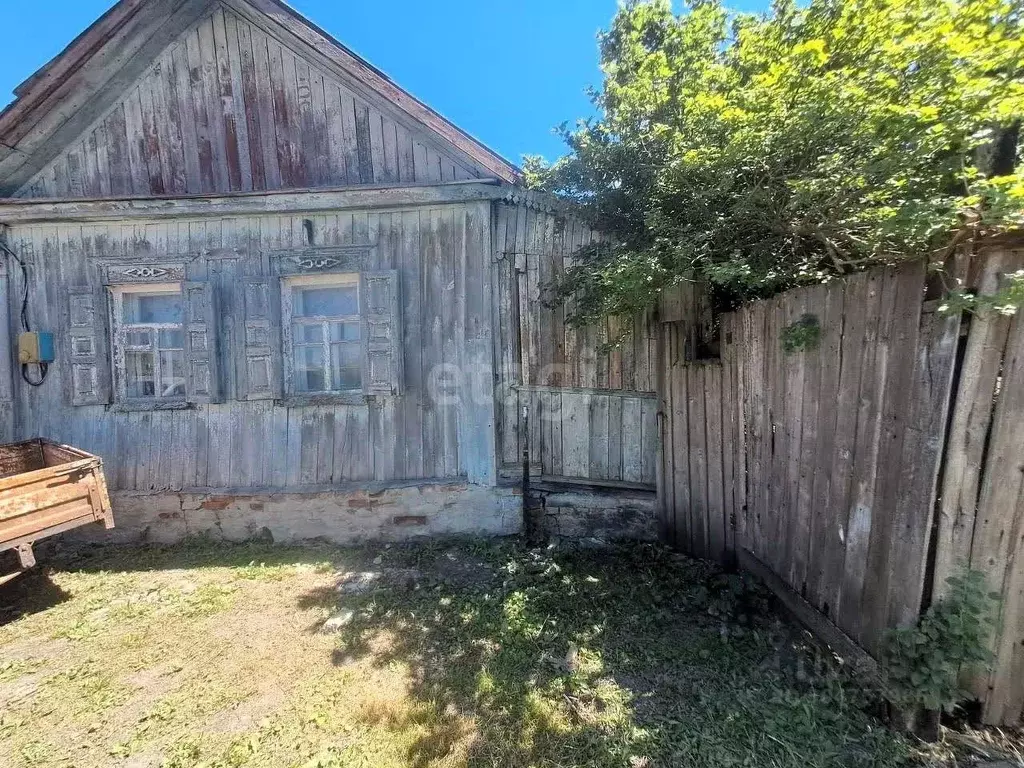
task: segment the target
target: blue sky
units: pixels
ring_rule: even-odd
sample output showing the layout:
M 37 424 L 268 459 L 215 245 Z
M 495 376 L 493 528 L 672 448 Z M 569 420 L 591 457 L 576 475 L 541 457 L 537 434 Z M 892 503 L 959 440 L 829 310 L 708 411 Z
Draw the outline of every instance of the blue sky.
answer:
M 596 36 L 599 29 L 607 27 L 617 8 L 616 0 L 514 0 L 508 3 L 486 0 L 291 0 L 292 5 L 435 109 L 515 163 L 525 154 L 541 154 L 552 160 L 563 153 L 563 144 L 552 132 L 553 126 L 591 113 L 585 87 L 600 84 Z M 11 101 L 13 88 L 55 55 L 108 8 L 114 0 L 7 0 L 4 20 L 5 42 L 0 48 L 0 101 Z M 749 11 L 768 4 L 763 0 L 743 0 L 732 5 Z

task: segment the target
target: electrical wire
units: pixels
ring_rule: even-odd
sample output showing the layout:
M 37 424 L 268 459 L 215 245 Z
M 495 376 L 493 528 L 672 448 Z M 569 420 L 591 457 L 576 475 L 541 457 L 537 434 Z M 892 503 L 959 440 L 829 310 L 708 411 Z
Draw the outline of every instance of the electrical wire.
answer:
M 31 328 L 28 316 L 29 284 L 29 277 L 27 264 L 17 253 L 8 246 L 4 240 L 0 238 L 0 249 L 19 264 L 22 273 L 23 291 L 20 316 L 22 327 L 25 332 L 30 332 Z M 23 380 L 31 386 L 36 387 L 42 386 L 46 379 L 48 372 L 48 363 L 38 363 L 40 374 L 38 381 L 31 379 L 28 372 L 29 364 L 22 364 L 21 371 Z

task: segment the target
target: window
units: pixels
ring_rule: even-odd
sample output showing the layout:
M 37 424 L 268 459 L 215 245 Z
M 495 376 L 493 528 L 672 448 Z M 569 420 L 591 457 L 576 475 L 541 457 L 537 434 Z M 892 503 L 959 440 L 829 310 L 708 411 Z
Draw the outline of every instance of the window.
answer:
M 183 401 L 186 396 L 186 368 L 185 327 L 181 286 L 176 283 L 175 284 L 117 286 L 112 289 L 114 303 L 113 312 L 118 392 L 121 400 Z
M 403 356 L 398 272 L 392 269 L 354 273 L 285 274 L 244 278 L 239 299 L 234 306 L 238 345 L 236 352 L 238 394 L 244 400 L 282 400 L 284 405 L 333 404 L 365 404 L 366 398 L 396 396 L 402 394 Z
M 323 394 L 361 392 L 363 388 L 362 353 L 362 320 L 360 312 L 359 275 L 343 275 L 294 277 L 286 280 L 284 294 L 284 310 L 286 327 L 285 350 L 291 369 L 288 386 L 292 394 Z

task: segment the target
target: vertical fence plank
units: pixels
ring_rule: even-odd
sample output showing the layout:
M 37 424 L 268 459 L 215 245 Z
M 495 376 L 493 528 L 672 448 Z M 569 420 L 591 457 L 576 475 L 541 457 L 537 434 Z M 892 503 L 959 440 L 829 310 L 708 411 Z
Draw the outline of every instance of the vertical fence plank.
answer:
M 770 403 L 766 394 L 769 373 L 768 356 L 765 340 L 769 332 L 769 302 L 758 302 L 750 308 L 750 336 L 751 344 L 749 373 L 751 405 L 751 418 L 748 428 L 751 475 L 748 503 L 751 507 L 750 550 L 763 559 L 765 536 L 767 532 L 767 506 L 769 482 L 770 450 L 772 436 Z
M 656 503 L 661 539 L 674 547 L 678 547 L 673 516 L 675 508 L 675 489 L 672 482 L 672 461 L 676 447 L 672 437 L 672 388 L 670 384 L 671 375 L 667 359 L 671 327 L 667 322 L 657 327 L 657 351 L 658 367 L 656 376 L 658 417 L 658 427 L 662 436 L 662 451 L 658 454 L 657 473 L 657 496 Z
M 792 381 L 792 370 L 785 356 L 782 344 L 783 331 L 790 321 L 791 309 L 783 297 L 772 299 L 771 322 L 766 342 L 770 364 L 768 374 L 771 387 L 771 459 L 769 489 L 770 539 L 764 552 L 777 574 L 788 573 L 786 561 L 788 557 L 786 530 L 788 526 L 788 492 L 789 448 L 787 415 L 791 404 L 789 387 Z
M 607 471 L 609 480 L 623 480 L 622 465 L 622 450 L 624 435 L 624 427 L 622 419 L 624 397 L 619 396 L 608 397 L 608 438 Z M 649 401 L 649 405 L 657 410 L 661 408 L 656 401 Z M 657 448 L 651 455 L 652 460 L 657 460 Z M 657 484 L 657 477 L 654 482 Z M 632 424 L 629 429 L 633 429 Z
M 704 380 L 704 394 L 707 476 L 707 537 L 709 549 L 708 557 L 722 563 L 725 559 L 726 527 L 722 463 L 723 451 L 723 435 L 722 426 L 723 366 L 712 363 L 701 366 Z
M 987 694 L 986 719 L 995 722 L 1004 721 L 1014 700 L 1012 674 L 1015 661 L 1020 666 L 1021 624 L 1021 572 L 1024 568 L 1024 502 L 1024 474 L 1021 454 L 1024 443 L 1024 319 L 1019 312 L 1011 323 L 1002 369 L 1002 381 L 993 419 L 989 449 L 981 488 L 971 561 L 974 566 L 985 569 L 990 587 L 1002 594 L 1001 617 L 1002 634 L 996 645 L 996 660 L 988 679 L 987 690 L 975 691 Z
M 692 527 L 689 523 L 691 503 L 691 488 L 689 466 L 690 445 L 688 419 L 689 407 L 689 394 L 687 384 L 687 367 L 681 363 L 683 350 L 679 347 L 684 343 L 681 334 L 676 336 L 674 353 L 680 357 L 673 358 L 670 370 L 672 381 L 672 393 L 673 407 L 672 414 L 674 455 L 673 456 L 673 481 L 675 505 L 674 514 L 674 522 L 678 546 L 682 547 L 688 552 L 693 552 Z
M 1021 539 L 1021 532 L 1024 525 L 1024 491 L 1018 494 L 1013 516 L 1015 533 L 1014 549 L 1008 562 L 1005 581 L 1002 591 L 1001 633 L 996 645 L 996 655 L 986 692 L 986 702 L 983 719 L 987 723 L 997 725 L 1017 725 L 1024 714 L 1024 543 Z M 1018 413 L 1018 419 L 1024 420 L 1024 413 Z
M 875 647 L 886 626 L 886 615 L 890 590 L 900 588 L 892 579 L 888 565 L 892 539 L 896 534 L 895 509 L 899 502 L 898 489 L 905 470 L 901 465 L 903 444 L 907 433 L 907 420 L 915 393 L 913 388 L 925 275 L 924 263 L 897 271 L 892 279 L 896 288 L 891 326 L 887 338 L 883 337 L 883 347 L 887 356 L 887 376 L 882 390 L 883 398 L 882 417 L 875 498 L 872 514 L 872 534 L 869 546 L 867 570 L 861 604 L 862 620 L 862 634 L 865 644 Z M 917 504 L 928 504 L 928 500 L 917 500 Z
M 686 370 L 688 397 L 689 454 L 689 465 L 691 494 L 688 516 L 692 532 L 691 541 L 691 552 L 698 557 L 707 557 L 709 548 L 707 538 L 707 464 L 706 429 L 704 399 L 704 367 L 700 365 L 687 365 Z
M 586 477 L 589 467 L 589 397 L 583 394 L 563 392 L 561 397 L 562 415 L 562 458 L 564 473 L 569 477 Z
M 612 437 L 609 433 L 609 396 L 593 395 L 590 399 L 589 415 L 590 421 L 589 464 L 588 477 L 595 479 L 608 479 L 608 443 Z M 631 429 L 639 429 L 640 424 L 630 425 Z
M 725 538 L 723 555 L 726 563 L 731 564 L 735 558 L 735 542 L 738 513 L 737 508 L 739 479 L 737 469 L 736 452 L 740 442 L 737 419 L 737 397 L 736 380 L 737 376 L 735 315 L 727 315 L 722 318 L 722 456 L 723 478 L 723 512 L 725 531 Z
M 960 330 L 960 317 L 932 311 L 921 315 L 912 390 L 913 396 L 902 429 L 904 433 L 899 484 L 896 503 L 891 509 L 894 524 L 888 557 L 889 571 L 887 613 L 884 626 L 905 626 L 913 624 L 920 614 L 927 558 L 932 531 L 938 478 L 940 468 Z
M 563 413 L 562 409 L 563 395 L 560 391 L 553 391 L 548 394 L 548 402 L 550 406 L 547 410 L 550 451 L 550 459 L 547 471 L 554 476 L 565 476 L 563 452 L 564 450 L 562 433 Z
M 808 504 L 810 512 L 810 531 L 807 554 L 806 598 L 831 619 L 831 594 L 826 598 L 827 586 L 841 569 L 834 564 L 842 559 L 842 540 L 837 510 L 829 502 L 833 482 L 841 482 L 835 475 L 849 465 L 851 450 L 837 462 L 834 455 L 837 447 L 838 423 L 841 413 L 855 414 L 853 406 L 858 378 L 847 369 L 847 378 L 854 381 L 854 396 L 849 395 L 850 386 L 846 386 L 847 398 L 845 409 L 841 394 L 846 383 L 842 376 L 842 369 L 846 324 L 844 316 L 845 286 L 839 282 L 828 286 L 824 296 L 819 357 L 818 405 L 815 432 L 811 489 Z M 826 581 L 825 573 L 831 574 Z
M 992 406 L 1000 379 L 1003 355 L 1010 326 L 1010 316 L 988 311 L 971 318 L 947 444 L 946 459 L 941 496 L 934 576 L 934 595 L 939 598 L 944 592 L 946 579 L 962 564 L 970 559 L 971 542 L 974 532 L 984 453 L 993 414 Z M 1007 253 L 997 252 L 983 264 L 978 286 L 979 295 L 993 295 L 999 288 L 999 274 L 1009 267 Z
M 642 398 L 641 403 L 641 448 L 642 452 L 641 471 L 642 482 L 646 485 L 653 486 L 655 482 L 655 461 L 657 456 L 659 441 L 657 422 L 657 406 L 656 401 L 650 398 Z
M 812 507 L 816 457 L 819 450 L 818 416 L 822 360 L 822 339 L 820 338 L 800 353 L 803 363 L 803 373 L 801 387 L 803 394 L 800 408 L 798 429 L 794 429 L 794 452 L 789 458 L 794 467 L 790 507 L 794 523 L 792 527 L 793 544 L 790 560 L 790 582 L 799 593 L 807 596 L 808 560 L 811 544 L 812 520 L 816 512 Z M 802 314 L 808 318 L 813 318 L 820 329 L 825 320 L 826 287 L 821 285 L 807 289 Z
M 641 429 L 642 421 L 642 401 L 638 398 L 625 398 L 622 403 L 622 420 L 624 427 L 622 437 L 622 479 L 631 482 L 641 482 L 643 477 L 643 449 Z
M 888 336 L 887 326 L 891 318 L 895 297 L 895 285 L 887 279 L 888 273 L 873 273 L 869 279 L 868 302 L 872 309 L 865 329 L 863 368 L 860 381 L 856 433 L 847 521 L 845 528 L 845 552 L 841 585 L 834 603 L 838 608 L 839 626 L 858 639 L 861 633 L 861 599 L 867 568 L 867 561 L 872 530 L 875 484 L 881 427 L 881 402 L 886 376 L 887 357 L 881 341 Z

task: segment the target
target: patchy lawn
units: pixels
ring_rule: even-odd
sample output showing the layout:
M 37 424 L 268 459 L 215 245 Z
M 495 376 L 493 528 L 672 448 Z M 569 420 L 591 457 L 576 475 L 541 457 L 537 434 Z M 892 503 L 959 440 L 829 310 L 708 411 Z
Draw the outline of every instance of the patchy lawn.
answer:
M 833 664 L 806 646 L 801 632 L 774 617 L 763 594 L 702 564 L 644 545 L 611 552 L 551 550 L 541 555 L 522 552 L 514 543 L 448 543 L 356 549 L 202 545 L 131 550 L 107 549 L 86 557 L 49 560 L 50 569 L 0 588 L 0 766 L 265 766 L 269 768 L 351 766 L 757 766 L 897 766 L 909 761 L 910 748 L 865 713 L 866 699 L 838 675 Z

